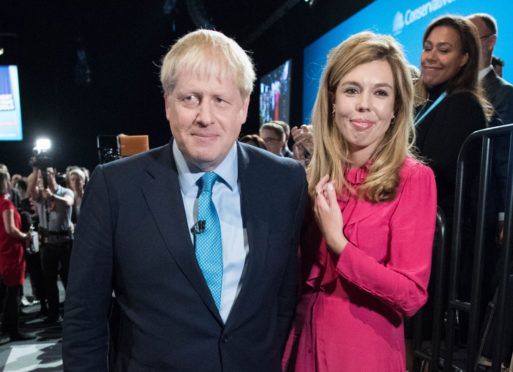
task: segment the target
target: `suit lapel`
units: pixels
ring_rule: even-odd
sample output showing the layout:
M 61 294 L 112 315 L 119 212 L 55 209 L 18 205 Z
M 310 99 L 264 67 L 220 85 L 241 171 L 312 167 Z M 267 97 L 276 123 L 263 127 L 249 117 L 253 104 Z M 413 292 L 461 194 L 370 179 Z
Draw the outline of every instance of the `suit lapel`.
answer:
M 226 323 L 227 327 L 232 327 L 238 322 L 242 321 L 241 315 L 247 314 L 251 314 L 251 310 L 244 307 L 252 304 L 251 298 L 254 298 L 259 287 L 258 279 L 259 277 L 258 272 L 264 265 L 268 248 L 268 208 L 267 204 L 263 203 L 260 198 L 264 194 L 261 188 L 261 175 L 254 167 L 250 167 L 250 162 L 249 155 L 242 146 L 238 145 L 238 168 L 241 193 L 241 212 L 244 226 L 248 238 L 249 252 L 246 260 L 244 272 L 242 278 L 242 285 L 241 290 L 233 305 Z
M 156 224 L 164 240 L 166 247 L 185 276 L 200 296 L 202 300 L 218 321 L 222 321 L 201 271 L 197 263 L 189 231 L 178 179 L 178 175 L 170 144 L 164 148 L 146 170 L 154 178 L 143 186 L 143 193 Z
M 499 81 L 496 74 L 494 70 L 490 70 L 483 78 L 482 81 L 482 85 L 487 95 L 488 100 L 492 103 L 496 101 L 497 87 L 498 84 L 499 86 Z

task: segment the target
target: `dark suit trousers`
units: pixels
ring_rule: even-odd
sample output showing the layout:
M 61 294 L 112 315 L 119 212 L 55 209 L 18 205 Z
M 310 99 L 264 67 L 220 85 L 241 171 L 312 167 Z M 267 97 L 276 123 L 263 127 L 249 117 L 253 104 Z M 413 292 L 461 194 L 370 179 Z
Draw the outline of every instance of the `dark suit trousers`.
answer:
M 45 243 L 41 249 L 41 262 L 49 310 L 49 319 L 57 319 L 59 315 L 59 297 L 57 281 L 57 277 L 60 268 L 61 279 L 65 288 L 67 284 L 71 251 L 71 241 L 68 241 L 60 243 Z

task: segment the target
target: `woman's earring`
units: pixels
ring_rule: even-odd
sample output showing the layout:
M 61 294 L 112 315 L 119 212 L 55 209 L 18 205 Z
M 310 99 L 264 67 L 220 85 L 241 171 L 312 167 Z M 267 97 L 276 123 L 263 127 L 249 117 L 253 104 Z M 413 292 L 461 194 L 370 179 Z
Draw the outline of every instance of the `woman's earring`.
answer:
M 336 112 L 335 105 L 334 103 L 332 106 L 332 117 L 335 117 Z

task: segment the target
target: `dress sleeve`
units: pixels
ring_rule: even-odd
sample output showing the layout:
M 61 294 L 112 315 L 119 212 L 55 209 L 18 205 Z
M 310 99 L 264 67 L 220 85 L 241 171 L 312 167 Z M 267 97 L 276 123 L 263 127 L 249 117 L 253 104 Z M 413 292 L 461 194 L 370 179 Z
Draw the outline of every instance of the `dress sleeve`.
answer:
M 393 308 L 397 312 L 411 317 L 427 300 L 427 289 L 431 265 L 431 255 L 436 215 L 436 189 L 433 172 L 427 167 L 417 164 L 404 176 L 402 188 L 399 189 L 397 206 L 390 218 L 389 223 L 388 260 L 383 264 L 378 262 L 361 249 L 349 242 L 339 257 L 337 264 L 337 270 L 339 274 L 362 289 L 374 295 Z

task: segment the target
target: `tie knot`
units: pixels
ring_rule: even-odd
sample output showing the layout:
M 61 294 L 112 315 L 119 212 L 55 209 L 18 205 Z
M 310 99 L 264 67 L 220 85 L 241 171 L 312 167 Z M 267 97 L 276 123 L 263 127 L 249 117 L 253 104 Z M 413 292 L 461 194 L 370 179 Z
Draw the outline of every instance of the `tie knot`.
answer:
M 212 191 L 213 186 L 215 182 L 218 178 L 218 175 L 214 172 L 206 172 L 198 181 L 198 185 L 201 189 L 201 193 L 206 192 L 211 193 Z

